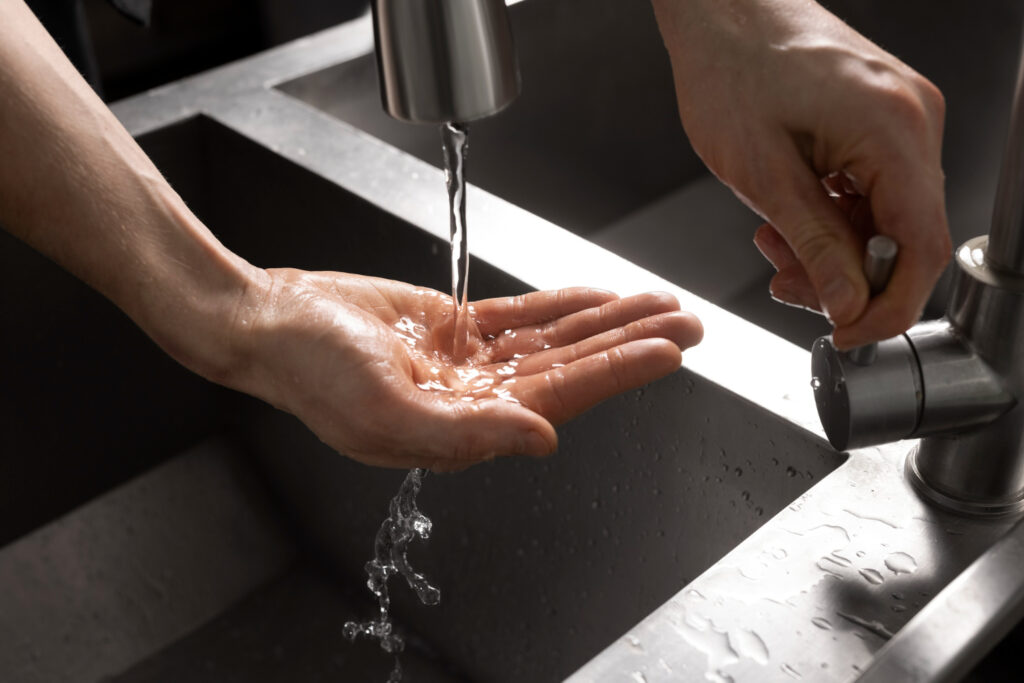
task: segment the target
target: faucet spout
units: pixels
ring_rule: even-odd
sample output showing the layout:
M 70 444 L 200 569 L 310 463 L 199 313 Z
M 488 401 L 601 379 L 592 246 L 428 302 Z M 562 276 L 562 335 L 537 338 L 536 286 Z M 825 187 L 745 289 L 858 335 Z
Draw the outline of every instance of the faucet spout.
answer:
M 508 13 L 504 0 L 374 0 L 372 6 L 378 70 L 384 109 L 394 118 L 408 122 L 439 124 L 451 121 L 465 123 L 493 115 L 508 106 L 520 93 L 520 80 Z

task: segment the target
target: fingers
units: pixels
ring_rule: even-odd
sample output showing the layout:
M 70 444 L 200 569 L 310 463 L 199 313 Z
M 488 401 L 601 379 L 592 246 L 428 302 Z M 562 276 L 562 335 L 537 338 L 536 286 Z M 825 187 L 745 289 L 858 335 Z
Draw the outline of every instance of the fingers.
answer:
M 778 181 L 776 193 L 763 202 L 766 215 L 802 266 L 817 295 L 821 307 L 837 326 L 849 325 L 861 315 L 868 301 L 868 287 L 862 271 L 862 248 L 859 238 L 841 209 L 827 194 L 816 175 L 794 149 L 787 150 L 788 161 L 780 167 L 788 169 Z M 761 232 L 761 241 L 772 251 L 770 232 Z M 779 247 L 774 252 L 777 257 L 784 258 L 784 252 Z
M 755 233 L 754 242 L 759 250 L 778 272 L 772 279 L 769 286 L 770 294 L 775 300 L 785 304 L 817 312 L 821 311 L 819 300 L 814 286 L 796 255 L 775 228 L 769 224 L 762 224 Z
M 636 340 L 657 338 L 668 339 L 682 350 L 698 344 L 703 336 L 703 328 L 697 317 L 687 312 L 675 311 L 648 317 L 591 337 L 571 345 L 540 351 L 521 359 L 515 369 L 515 377 L 522 377 L 546 371 L 556 367 L 565 366 L 587 357 Z
M 514 329 L 508 334 L 499 336 L 492 344 L 491 357 L 495 360 L 503 360 L 517 355 L 526 355 L 549 348 L 566 346 L 587 338 L 624 326 L 643 318 L 679 310 L 679 304 L 673 295 L 660 292 L 652 292 L 615 300 L 574 313 L 541 325 L 528 325 Z
M 806 272 L 801 264 L 795 263 L 777 272 L 771 281 L 769 287 L 772 298 L 782 303 L 820 313 L 821 309 L 817 293 Z
M 606 303 L 619 298 L 614 293 L 594 288 L 575 287 L 558 290 L 532 292 L 521 296 L 496 298 L 473 302 L 472 307 L 480 332 L 485 335 L 496 335 L 502 331 L 528 325 L 542 323 Z
M 424 467 L 436 471 L 458 471 L 477 463 L 508 455 L 544 456 L 553 452 L 557 445 L 557 435 L 552 425 L 542 416 L 514 402 L 495 398 L 465 400 L 442 392 L 416 391 L 393 402 L 386 424 L 379 425 L 360 447 L 341 449 L 348 455 L 366 464 L 394 468 Z M 391 424 L 396 414 L 401 415 L 401 426 Z
M 919 319 L 934 285 L 951 257 L 952 249 L 946 217 L 941 171 L 912 170 L 907 164 L 879 177 L 870 194 L 871 210 L 878 232 L 889 235 L 896 240 L 900 248 L 893 274 L 885 291 L 874 298 L 861 318 L 837 326 L 833 338 L 837 346 L 844 349 L 897 335 L 905 331 Z
M 518 379 L 513 389 L 514 396 L 526 406 L 554 424 L 560 424 L 614 395 L 639 387 L 678 369 L 681 361 L 680 351 L 676 344 L 666 339 L 657 338 L 632 341 L 584 358 L 560 368 Z
M 754 240 L 755 245 L 762 254 L 773 266 L 778 272 L 800 262 L 796 255 L 782 236 L 771 224 L 764 223 L 755 231 Z

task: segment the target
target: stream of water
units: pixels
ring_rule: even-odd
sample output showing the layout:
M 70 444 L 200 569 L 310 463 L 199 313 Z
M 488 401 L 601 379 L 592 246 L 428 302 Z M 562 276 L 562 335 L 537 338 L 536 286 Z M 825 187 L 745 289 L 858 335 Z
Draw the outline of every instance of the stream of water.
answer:
M 468 128 L 459 124 L 449 122 L 441 125 L 441 132 L 446 182 L 449 202 L 451 258 L 451 283 L 455 324 L 452 354 L 456 363 L 465 360 L 470 322 L 467 303 L 469 258 L 466 212 L 465 164 L 468 150 Z
M 428 471 L 414 468 L 407 475 L 395 497 L 390 502 L 387 516 L 376 534 L 374 545 L 374 557 L 365 566 L 368 588 L 378 601 L 379 613 L 377 618 L 362 622 L 350 621 L 344 625 L 343 634 L 351 642 L 361 635 L 378 640 L 383 650 L 394 655 L 394 666 L 386 683 L 399 683 L 403 677 L 399 656 L 405 645 L 403 637 L 395 631 L 390 612 L 389 580 L 396 575 L 402 577 L 424 605 L 437 605 L 440 601 L 440 590 L 410 566 L 407 556 L 409 544 L 416 539 L 428 540 L 432 527 L 432 521 L 418 510 L 416 498 Z M 465 160 L 468 148 L 468 128 L 449 121 L 441 126 L 441 132 L 450 218 L 451 274 L 454 326 L 452 357 L 455 363 L 465 361 L 470 328 L 467 291 L 468 285 L 469 253 L 466 226 Z

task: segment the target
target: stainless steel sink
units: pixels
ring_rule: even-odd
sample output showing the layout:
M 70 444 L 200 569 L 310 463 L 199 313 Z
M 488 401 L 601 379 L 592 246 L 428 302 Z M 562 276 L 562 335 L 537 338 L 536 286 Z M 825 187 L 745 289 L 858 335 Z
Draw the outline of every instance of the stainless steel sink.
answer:
M 838 454 L 822 438 L 809 387 L 809 353 L 693 292 L 703 285 L 664 277 L 599 246 L 601 231 L 648 214 L 657 202 L 693 208 L 676 219 L 718 216 L 708 202 L 728 202 L 706 182 L 675 123 L 664 60 L 648 9 L 633 1 L 524 0 L 511 8 L 524 65 L 524 99 L 506 114 L 473 129 L 469 198 L 473 298 L 579 284 L 632 292 L 669 290 L 705 321 L 705 342 L 685 355 L 683 369 L 663 381 L 608 402 L 561 429 L 559 454 L 542 461 L 509 459 L 426 481 L 419 503 L 436 527 L 430 542 L 413 550 L 415 564 L 442 587 L 442 605 L 426 609 L 396 590 L 397 618 L 412 634 L 423 680 L 551 681 L 784 680 L 846 681 L 866 669 L 891 638 L 1012 525 L 1013 520 L 979 521 L 939 513 L 917 498 L 901 476 L 908 443 Z M 178 508 L 191 508 L 180 524 L 199 525 L 206 507 L 241 511 L 201 533 L 133 556 L 145 578 L 172 556 L 184 581 L 163 590 L 124 589 L 104 577 L 140 544 L 126 537 L 85 568 L 37 559 L 88 518 L 98 531 L 79 536 L 83 548 L 129 513 L 98 515 L 117 491 L 80 510 L 70 509 L 93 488 L 67 500 L 62 521 L 33 518 L 35 531 L 0 549 L 0 643 L 0 678 L 6 681 L 96 680 L 120 674 L 123 682 L 182 680 L 182 662 L 201 656 L 188 680 L 287 680 L 289 657 L 303 658 L 291 675 L 352 680 L 367 671 L 347 653 L 379 654 L 317 636 L 317 647 L 298 648 L 289 633 L 337 628 L 345 618 L 368 616 L 374 607 L 361 584 L 373 537 L 403 473 L 367 469 L 334 454 L 291 417 L 244 397 L 189 384 L 183 389 L 125 403 L 107 424 L 154 420 L 167 432 L 228 435 L 241 456 L 222 457 L 231 467 L 194 467 L 194 455 L 178 456 L 130 486 L 152 492 L 195 476 L 198 503 L 153 495 L 167 509 L 156 532 L 167 534 Z M 364 272 L 442 288 L 447 280 L 447 214 L 436 132 L 391 123 L 377 110 L 369 21 L 363 19 L 117 104 L 114 110 L 197 213 L 227 245 L 257 264 Z M 1000 124 L 979 128 L 977 146 L 955 142 L 969 130 L 960 113 L 975 107 L 979 122 L 999 120 L 999 99 L 963 72 L 942 75 L 978 97 L 962 110 L 949 86 L 951 137 L 951 205 L 965 207 L 989 195 L 998 160 L 983 153 Z M 977 36 L 978 49 L 963 51 L 960 69 L 1008 54 L 990 73 L 1013 80 L 1008 20 L 1024 11 L 1006 2 L 961 18 L 963 36 Z M 103 603 L 108 640 L 66 640 L 47 624 L 84 624 L 94 603 Z M 144 387 L 165 362 L 155 350 L 138 370 L 116 380 L 127 388 Z M 18 569 L 38 561 L 77 599 L 67 599 Z M 229 652 L 243 644 L 285 663 L 275 672 Z M 68 371 L 60 388 L 69 395 L 90 395 L 90 379 Z M 287 574 L 295 552 L 303 564 L 323 567 L 328 579 Z M 852 18 L 881 24 L 883 2 L 873 9 L 850 2 Z M 34 330 L 46 322 L 24 309 L 16 326 Z M 39 282 L 63 281 L 58 270 L 36 264 Z M 31 649 L 18 644 L 29 621 L 40 635 Z M 743 232 L 755 219 L 733 210 L 730 227 Z M 105 465 L 102 435 L 89 441 L 99 468 Z M 672 194 L 687 191 L 712 198 L 673 204 Z M 166 445 L 132 446 L 159 462 Z M 2 253 L 18 263 L 22 247 L 5 243 Z M 24 367 L 44 366 L 50 357 L 41 349 Z M 62 451 L 39 441 L 38 450 L 56 461 Z M 312 605 L 348 612 L 331 621 Z M 307 609 L 281 609 L 293 592 Z M 722 302 L 749 314 L 735 292 Z M 117 642 L 137 622 L 143 637 Z M 28 451 L 30 431 L 23 429 L 15 447 Z M 707 248 L 679 259 L 709 260 Z M 38 660 L 55 662 L 40 679 Z M 112 468 L 107 488 L 126 475 Z M 268 489 L 252 483 L 252 467 Z
M 417 551 L 417 566 L 440 585 L 446 597 L 438 609 L 421 608 L 410 594 L 398 591 L 396 611 L 401 619 L 474 680 L 561 680 L 658 607 L 748 535 L 840 465 L 845 460 L 812 433 L 794 430 L 789 422 L 686 368 L 664 381 L 608 402 L 562 429 L 559 455 L 546 461 L 503 460 L 456 475 L 431 477 L 421 494 L 421 508 L 436 521 L 430 544 Z M 193 208 L 228 246 L 254 263 L 372 273 L 441 288 L 446 283 L 448 259 L 444 240 L 371 204 L 205 115 L 142 137 L 145 148 Z M 247 439 L 307 540 L 353 585 L 358 586 L 387 502 L 404 474 L 365 468 L 325 448 L 297 420 L 256 402 L 246 402 L 242 423 Z M 480 297 L 519 293 L 529 286 L 479 259 L 473 265 L 471 290 Z M 444 196 L 433 186 L 422 199 L 443 209 Z M 440 182 L 440 172 L 424 168 L 423 173 Z M 373 606 L 367 596 L 362 608 L 367 615 Z

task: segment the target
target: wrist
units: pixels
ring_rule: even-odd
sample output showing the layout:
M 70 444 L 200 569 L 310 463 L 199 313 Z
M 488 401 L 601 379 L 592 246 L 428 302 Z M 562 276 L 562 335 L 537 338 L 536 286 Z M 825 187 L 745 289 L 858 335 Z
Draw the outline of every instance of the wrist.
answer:
M 185 367 L 214 382 L 236 388 L 250 363 L 251 354 L 245 329 L 259 310 L 269 278 L 264 270 L 250 264 L 221 244 L 165 183 L 159 185 L 155 204 L 162 226 L 158 240 L 148 243 L 138 257 L 139 267 L 134 269 L 134 277 L 125 277 L 119 295 L 112 297 L 131 318 L 166 352 Z

